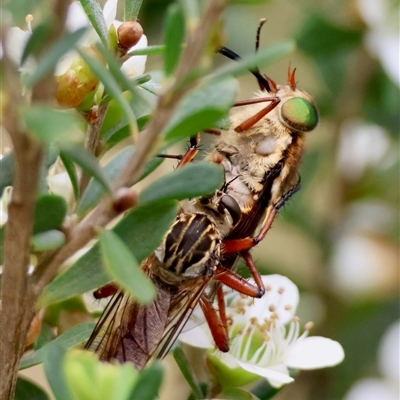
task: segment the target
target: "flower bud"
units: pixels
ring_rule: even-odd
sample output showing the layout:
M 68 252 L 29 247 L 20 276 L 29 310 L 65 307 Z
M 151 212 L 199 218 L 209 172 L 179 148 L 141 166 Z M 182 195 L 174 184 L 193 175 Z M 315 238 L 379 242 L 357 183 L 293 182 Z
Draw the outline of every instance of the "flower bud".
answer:
M 122 48 L 129 49 L 138 43 L 143 34 L 143 29 L 141 25 L 136 21 L 125 21 L 118 27 L 117 32 L 119 44 Z
M 81 104 L 87 94 L 93 92 L 99 81 L 97 77 L 90 69 L 81 57 L 79 57 L 75 60 L 74 60 L 68 70 L 64 74 L 59 77 L 58 85 L 56 94 L 56 98 L 59 104 L 66 107 L 75 107 Z M 98 54 L 89 48 L 85 50 L 91 55 L 99 58 Z

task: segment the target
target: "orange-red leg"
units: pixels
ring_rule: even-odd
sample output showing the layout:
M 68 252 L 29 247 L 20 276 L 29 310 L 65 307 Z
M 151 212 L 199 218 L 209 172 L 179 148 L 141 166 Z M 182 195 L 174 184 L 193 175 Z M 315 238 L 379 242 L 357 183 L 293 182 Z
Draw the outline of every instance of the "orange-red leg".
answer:
M 253 126 L 271 111 L 279 104 L 280 101 L 281 100 L 275 97 L 268 97 L 270 98 L 265 98 L 264 101 L 270 101 L 271 103 L 267 106 L 252 116 L 241 123 L 241 124 L 234 128 L 235 131 L 239 133 L 245 131 L 249 129 Z M 247 103 L 248 104 L 251 104 L 251 102 L 249 103 L 249 100 L 247 100 Z M 241 103 L 247 104 L 243 102 Z
M 213 308 L 211 303 L 208 299 L 204 293 L 200 299 L 200 304 L 214 340 L 218 348 L 223 352 L 229 351 L 229 339 L 226 328 L 226 322 L 225 326 L 218 312 Z
M 260 230 L 258 234 L 253 237 L 249 237 L 238 239 L 232 239 L 224 240 L 222 244 L 222 250 L 224 254 L 242 253 L 249 250 L 263 240 L 270 229 L 275 218 L 279 211 L 282 207 L 289 199 L 294 194 L 300 189 L 300 183 L 298 183 L 282 196 L 276 204 L 269 206 L 265 217 Z

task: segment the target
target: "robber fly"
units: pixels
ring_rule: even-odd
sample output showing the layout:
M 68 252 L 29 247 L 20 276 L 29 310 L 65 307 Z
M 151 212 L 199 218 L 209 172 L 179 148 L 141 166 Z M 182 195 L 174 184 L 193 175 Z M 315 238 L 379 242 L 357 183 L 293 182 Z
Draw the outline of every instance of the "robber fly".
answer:
M 264 238 L 280 208 L 301 187 L 298 172 L 305 146 L 305 133 L 314 129 L 318 123 L 318 112 L 312 97 L 296 87 L 295 74 L 296 68 L 292 72 L 289 65 L 288 72 L 288 84 L 278 85 L 270 78 L 262 74 L 257 70 L 251 71 L 256 77 L 261 90 L 255 94 L 253 98 L 235 103 L 235 107 L 244 106 L 241 110 L 232 114 L 230 118 L 230 129 L 221 132 L 214 142 L 213 148 L 207 156 L 208 160 L 223 166 L 227 183 L 224 190 L 237 201 L 242 213 L 242 217 L 238 224 L 230 231 L 223 244 L 221 263 L 226 270 L 233 270 L 239 255 L 243 258 L 250 270 L 261 293 L 265 290 L 249 251 Z M 224 47 L 220 49 L 220 53 L 234 60 L 241 59 L 236 53 Z M 260 30 L 266 20 L 261 20 L 257 33 L 256 52 L 259 45 Z M 261 224 L 260 232 L 254 237 L 256 229 Z
M 151 359 L 164 358 L 196 306 L 200 305 L 218 348 L 225 353 L 229 348 L 226 317 L 223 298 L 218 297 L 218 313 L 204 291 L 210 283 L 215 280 L 252 297 L 259 295 L 253 286 L 232 271 L 227 271 L 219 264 L 223 239 L 239 221 L 241 216 L 240 207 L 233 198 L 218 189 L 212 196 L 189 200 L 181 204 L 182 210 L 168 232 L 159 248 L 141 264 L 143 270 L 155 284 L 157 291 L 157 298 L 149 305 L 140 305 L 129 295 L 120 290 L 116 292 L 105 309 L 85 347 L 98 353 L 100 360 L 107 361 L 115 359 L 121 362 L 131 361 L 139 370 Z M 109 285 L 102 289 L 104 293 L 109 294 L 113 287 Z

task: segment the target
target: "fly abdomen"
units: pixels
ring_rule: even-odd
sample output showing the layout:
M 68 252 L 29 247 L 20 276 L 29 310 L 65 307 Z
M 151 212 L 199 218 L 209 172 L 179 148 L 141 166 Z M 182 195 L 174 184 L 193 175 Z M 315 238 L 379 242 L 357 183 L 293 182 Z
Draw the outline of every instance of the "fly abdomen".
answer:
M 165 242 L 164 260 L 163 261 L 165 269 L 176 274 L 181 274 L 187 277 L 192 277 L 201 275 L 204 273 L 210 259 L 219 248 L 217 245 L 219 240 L 217 230 L 211 220 L 205 214 L 186 214 L 182 213 L 177 220 L 168 233 Z

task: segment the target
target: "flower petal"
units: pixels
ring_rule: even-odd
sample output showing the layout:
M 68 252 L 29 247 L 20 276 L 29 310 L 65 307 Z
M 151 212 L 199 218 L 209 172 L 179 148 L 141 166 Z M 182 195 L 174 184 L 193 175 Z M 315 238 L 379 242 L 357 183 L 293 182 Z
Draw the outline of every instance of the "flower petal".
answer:
M 341 345 L 337 342 L 327 338 L 321 337 L 307 337 L 297 341 L 294 345 L 288 352 L 285 362 L 288 367 L 305 370 L 310 369 L 315 369 L 337 365 L 344 359 L 344 351 Z
M 207 324 L 201 324 L 201 325 L 183 332 L 179 336 L 179 340 L 184 343 L 190 345 L 194 347 L 208 349 L 213 349 L 215 346 Z
M 144 73 L 147 56 L 134 56 L 129 58 L 126 62 L 124 62 L 121 68 L 122 72 L 129 77 L 132 77 L 140 75 Z M 148 43 L 146 35 L 142 35 L 142 36 L 138 43 L 129 50 L 130 51 L 145 48 L 147 47 Z
M 80 2 L 78 1 L 73 1 L 68 8 L 66 20 L 66 31 L 73 32 L 81 28 L 89 26 L 89 21 L 87 16 Z
M 103 15 L 105 19 L 108 28 L 112 23 L 116 17 L 118 2 L 118 0 L 108 0 L 105 4 L 103 10 Z
M 272 314 L 277 314 L 280 323 L 284 324 L 292 319 L 296 310 L 299 300 L 299 292 L 297 287 L 291 280 L 284 276 L 278 275 L 261 276 L 266 289 L 266 292 L 262 298 L 252 300 L 253 304 L 254 305 L 245 307 L 243 315 L 235 315 L 235 322 L 243 321 L 243 323 L 254 317 L 260 320 L 266 318 L 270 318 Z M 234 309 L 228 309 L 230 313 L 236 314 Z M 250 279 L 249 282 L 254 284 L 254 280 Z
M 288 370 L 284 364 L 280 364 L 272 367 L 266 368 L 260 367 L 255 365 L 242 362 L 238 360 L 239 365 L 244 369 L 249 372 L 253 373 L 262 377 L 268 380 L 272 387 L 278 388 L 286 384 L 293 382 L 294 380 L 289 374 Z

